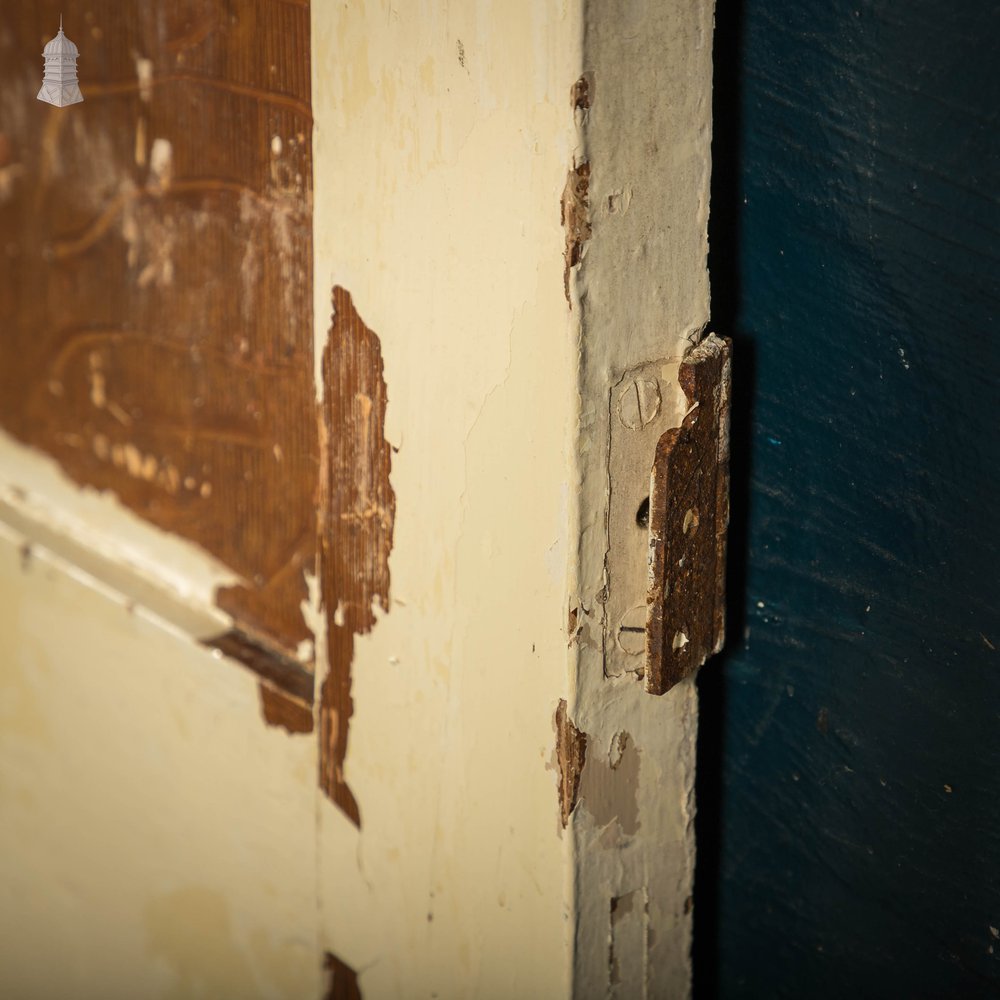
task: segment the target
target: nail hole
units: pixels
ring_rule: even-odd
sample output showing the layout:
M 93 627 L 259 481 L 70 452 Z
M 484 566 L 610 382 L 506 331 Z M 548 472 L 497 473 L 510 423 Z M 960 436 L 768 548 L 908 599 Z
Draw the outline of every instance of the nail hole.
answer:
M 648 528 L 649 524 L 650 498 L 648 497 L 643 500 L 638 509 L 636 515 L 636 521 L 637 525 L 643 528 Z

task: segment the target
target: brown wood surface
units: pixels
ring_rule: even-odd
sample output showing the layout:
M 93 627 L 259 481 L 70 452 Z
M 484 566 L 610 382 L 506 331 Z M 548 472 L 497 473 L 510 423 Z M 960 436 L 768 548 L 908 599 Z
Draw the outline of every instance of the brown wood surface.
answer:
M 178 0 L 163 4 L 6 0 L 0 7 L 0 426 L 24 442 L 48 452 L 79 483 L 114 492 L 126 505 L 154 524 L 196 542 L 242 576 L 242 584 L 219 593 L 219 602 L 245 629 L 289 656 L 310 636 L 298 606 L 307 593 L 302 571 L 315 563 L 318 456 L 311 303 L 311 143 L 309 5 L 289 0 Z M 42 46 L 57 30 L 61 11 L 67 36 L 78 45 L 82 103 L 61 110 L 35 100 L 42 76 Z
M 324 958 L 324 969 L 327 975 L 327 986 L 323 1000 L 362 1000 L 357 972 L 331 952 L 326 952 Z
M 263 682 L 258 684 L 263 718 L 269 725 L 283 727 L 287 732 L 306 734 L 313 732 L 314 724 L 312 698 L 307 701 L 296 699 L 282 690 L 277 690 Z
M 327 643 L 329 667 L 320 696 L 320 786 L 358 827 L 361 813 L 344 776 L 349 720 L 352 713 L 351 674 L 355 635 L 369 632 L 375 624 L 375 602 L 387 613 L 389 609 L 389 556 L 392 544 L 396 499 L 389 479 L 392 449 L 384 437 L 385 413 L 388 399 L 379 338 L 361 319 L 349 293 L 341 287 L 333 288 L 333 322 L 323 359 L 324 396 L 321 429 L 323 462 L 320 489 L 320 574 L 323 606 L 327 615 Z
M 554 721 L 556 732 L 556 760 L 559 771 L 559 781 L 558 785 L 561 825 L 566 828 L 577 803 L 582 773 L 586 762 L 588 739 L 587 735 L 578 729 L 569 715 L 567 701 L 561 698 L 557 707 Z

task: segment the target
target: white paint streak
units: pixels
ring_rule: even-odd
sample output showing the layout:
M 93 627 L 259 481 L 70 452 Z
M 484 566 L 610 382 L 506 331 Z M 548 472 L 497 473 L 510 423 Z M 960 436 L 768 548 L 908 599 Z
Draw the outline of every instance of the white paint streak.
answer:
M 140 56 L 134 53 L 133 56 L 139 87 L 139 91 L 140 99 L 145 103 L 149 103 L 152 97 L 154 64 L 151 60 Z
M 145 116 L 140 116 L 137 121 L 136 127 L 134 156 L 136 165 L 140 167 L 145 167 L 147 160 L 147 125 Z
M 239 583 L 239 577 L 195 545 L 149 525 L 122 505 L 112 494 L 78 489 L 58 468 L 55 462 L 19 444 L 0 430 L 0 521 L 18 525 L 21 532 L 46 539 L 45 544 L 57 551 L 74 552 L 77 563 L 94 564 L 93 575 L 116 580 L 114 587 L 134 597 L 153 587 L 157 606 L 198 609 L 198 614 L 217 623 L 228 621 L 215 608 L 215 588 Z M 96 434 L 90 445 L 96 458 L 127 465 L 125 446 L 111 443 L 106 435 Z
M 158 137 L 153 140 L 150 156 L 150 187 L 164 191 L 170 187 L 173 170 L 173 148 L 171 142 L 164 138 Z

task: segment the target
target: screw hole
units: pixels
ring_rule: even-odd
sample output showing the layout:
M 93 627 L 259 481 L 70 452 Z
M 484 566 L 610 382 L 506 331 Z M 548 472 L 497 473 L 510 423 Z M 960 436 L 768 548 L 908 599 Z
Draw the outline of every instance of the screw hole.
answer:
M 638 509 L 636 515 L 636 522 L 639 527 L 648 528 L 649 524 L 650 498 L 648 497 L 643 500 Z

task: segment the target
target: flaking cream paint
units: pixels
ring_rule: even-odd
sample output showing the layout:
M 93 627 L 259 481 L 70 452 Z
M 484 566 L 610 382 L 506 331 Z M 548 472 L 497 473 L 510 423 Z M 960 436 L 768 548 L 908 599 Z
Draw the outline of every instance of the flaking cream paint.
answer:
M 2 756 L 7 816 L 0 881 L 18 905 L 8 907 L 9 981 L 74 992 L 98 982 L 108 995 L 192 995 L 200 989 L 263 996 L 317 996 L 322 951 L 331 950 L 358 971 L 364 996 L 605 996 L 611 984 L 612 899 L 631 899 L 616 958 L 650 997 L 687 991 L 695 694 L 689 683 L 656 700 L 634 683 L 605 682 L 593 643 L 566 644 L 569 607 L 594 604 L 603 566 L 608 388 L 632 363 L 679 355 L 708 319 L 704 231 L 707 211 L 711 4 L 697 0 L 635 2 L 617 9 L 580 0 L 432 5 L 315 3 L 312 10 L 317 368 L 329 322 L 330 288 L 340 283 L 381 341 L 389 399 L 385 437 L 395 446 L 391 479 L 398 499 L 388 613 L 355 645 L 353 717 L 345 772 L 363 813 L 360 833 L 316 790 L 316 742 L 262 726 L 254 679 L 41 551 L 23 568 L 16 534 L 0 543 L 0 591 L 10 618 L 0 676 L 12 694 Z M 567 832 L 560 823 L 553 715 L 561 697 L 613 774 L 615 739 L 629 733 L 639 787 L 604 788 L 598 817 L 614 812 L 617 793 L 627 815 L 599 827 L 583 793 Z M 565 300 L 559 202 L 569 168 L 586 157 L 591 161 L 592 236 Z M 570 87 L 586 71 L 594 83 L 584 129 L 570 105 Z

